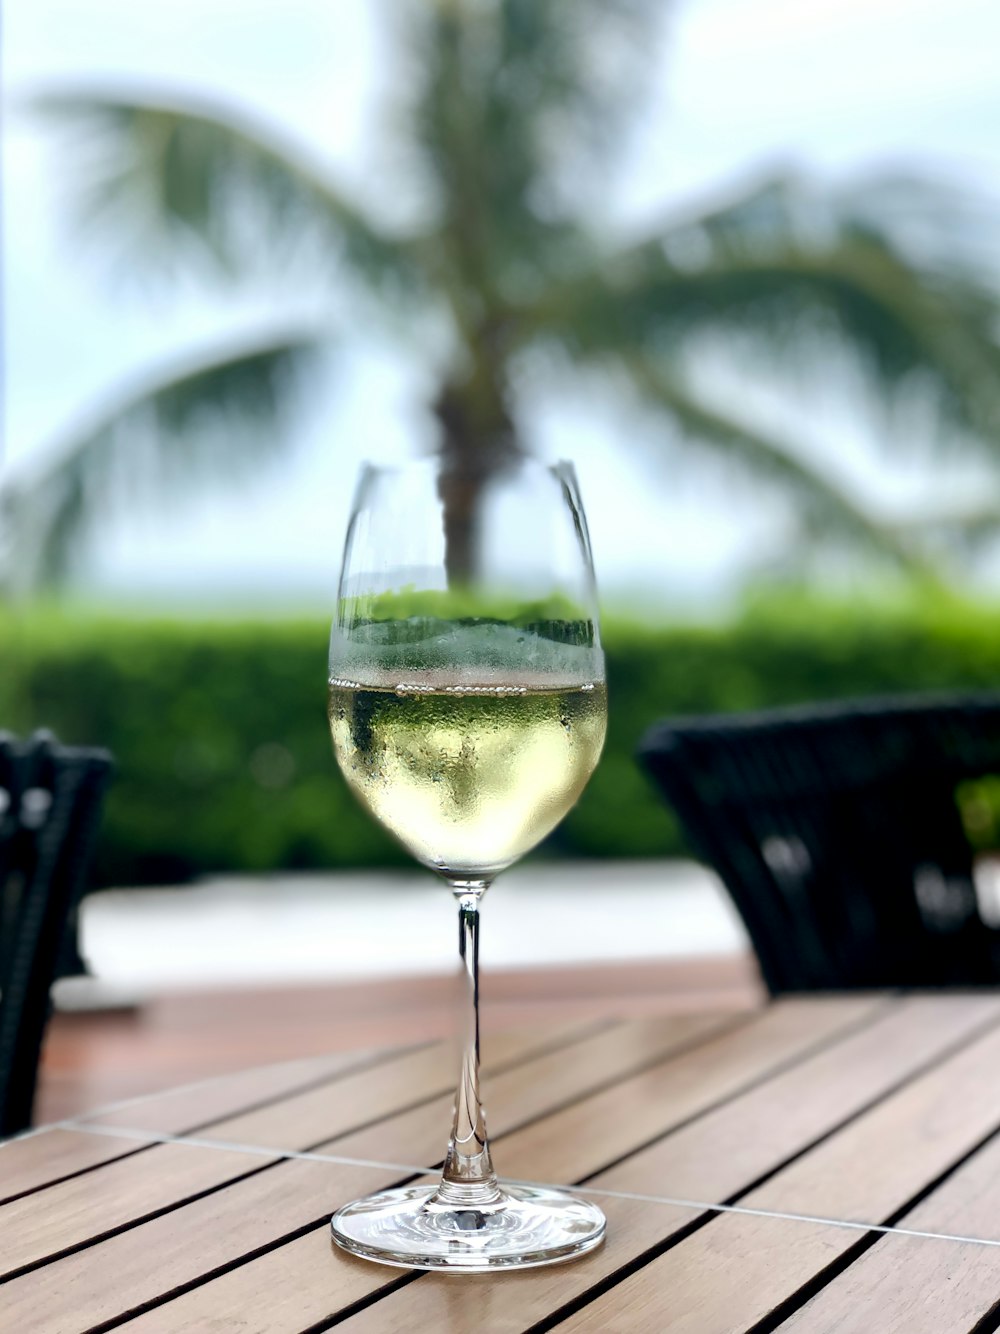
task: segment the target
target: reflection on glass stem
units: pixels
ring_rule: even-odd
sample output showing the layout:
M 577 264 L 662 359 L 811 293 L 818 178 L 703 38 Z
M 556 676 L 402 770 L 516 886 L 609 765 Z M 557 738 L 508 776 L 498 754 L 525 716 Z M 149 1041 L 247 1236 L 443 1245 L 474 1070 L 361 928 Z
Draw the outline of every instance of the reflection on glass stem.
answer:
M 463 1054 L 456 1091 L 452 1132 L 439 1188 L 429 1203 L 468 1208 L 493 1204 L 502 1198 L 492 1164 L 480 1091 L 479 996 L 478 974 L 479 902 L 489 883 L 485 881 L 451 881 L 451 887 L 459 905 L 459 950 L 463 968 L 464 1012 Z

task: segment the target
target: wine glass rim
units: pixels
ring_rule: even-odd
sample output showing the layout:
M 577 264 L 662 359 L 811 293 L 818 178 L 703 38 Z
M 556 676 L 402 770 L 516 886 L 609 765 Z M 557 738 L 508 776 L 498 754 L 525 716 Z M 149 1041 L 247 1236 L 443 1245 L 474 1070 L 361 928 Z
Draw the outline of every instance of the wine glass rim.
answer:
M 389 475 L 420 470 L 430 471 L 441 467 L 441 459 L 437 454 L 394 462 L 380 462 L 372 460 L 364 460 L 360 466 L 360 477 L 364 478 L 371 475 Z M 509 466 L 537 468 L 560 478 L 568 479 L 577 484 L 576 470 L 572 460 L 563 458 L 550 462 L 530 454 L 519 454 L 504 463 L 497 471 L 502 471 Z

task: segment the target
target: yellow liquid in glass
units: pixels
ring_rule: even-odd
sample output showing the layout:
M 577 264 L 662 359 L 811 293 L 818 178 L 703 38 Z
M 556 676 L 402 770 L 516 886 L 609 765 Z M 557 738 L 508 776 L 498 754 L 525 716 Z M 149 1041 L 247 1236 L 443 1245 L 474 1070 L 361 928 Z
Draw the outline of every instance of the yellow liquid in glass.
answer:
M 377 688 L 332 679 L 329 694 L 329 717 L 336 758 L 347 780 L 363 804 L 420 862 L 457 879 L 489 876 L 514 862 L 550 832 L 578 799 L 600 756 L 606 732 L 606 692 L 603 684 L 545 686 L 510 684 L 496 686 L 400 685 Z

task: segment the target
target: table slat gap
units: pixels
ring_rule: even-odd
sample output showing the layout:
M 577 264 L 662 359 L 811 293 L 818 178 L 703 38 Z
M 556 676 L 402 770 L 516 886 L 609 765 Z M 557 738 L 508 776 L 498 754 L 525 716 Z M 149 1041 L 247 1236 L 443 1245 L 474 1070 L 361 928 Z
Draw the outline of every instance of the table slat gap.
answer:
M 848 1220 L 860 1217 L 874 1223 L 896 1214 L 901 1207 L 913 1208 L 916 1197 L 925 1198 L 929 1173 L 935 1189 L 1000 1131 L 1000 1111 L 988 1073 L 1000 1059 L 1000 1032 L 994 1027 L 941 1060 L 894 1095 L 877 1103 L 865 1117 L 852 1120 L 838 1135 L 826 1141 L 758 1191 L 750 1202 L 768 1210 L 823 1214 Z M 858 1164 L 891 1171 L 887 1181 L 872 1171 L 857 1172 Z M 914 1151 L 907 1162 L 897 1162 L 901 1144 Z M 816 1182 L 812 1176 L 823 1167 L 827 1174 Z M 916 1178 L 907 1163 L 922 1174 Z
M 0 1272 L 0 1290 L 9 1283 L 120 1235 L 227 1189 L 234 1185 L 271 1169 L 285 1160 L 279 1160 L 256 1167 L 146 1213 L 139 1217 L 127 1220 L 100 1233 L 93 1235 L 4 1272 Z
M 849 1126 L 933 1071 L 941 1063 L 960 1053 L 1000 1025 L 1000 1016 L 988 1020 L 954 1042 L 939 1050 L 925 1061 L 873 1096 L 861 1106 L 844 1116 L 841 1120 L 733 1194 L 719 1202 L 726 1205 L 734 1205 Z M 916 1206 L 968 1158 L 978 1151 L 998 1134 L 999 1126 L 985 1136 L 983 1140 L 943 1174 L 940 1179 L 904 1207 L 899 1216 Z M 891 1226 L 899 1218 L 894 1218 L 892 1222 L 878 1223 L 877 1226 Z M 830 1220 L 851 1222 L 856 1220 Z
M 322 1087 L 358 1070 L 370 1068 L 407 1050 L 416 1050 L 433 1044 L 413 1044 L 411 1048 L 388 1049 L 385 1053 L 358 1053 L 362 1063 L 348 1065 L 332 1073 L 313 1077 L 298 1085 L 293 1085 L 239 1110 L 240 1114 L 272 1105 L 287 1097 Z M 151 1136 L 148 1142 L 119 1152 L 113 1151 L 113 1136 L 107 1135 L 108 1152 L 98 1160 L 0 1197 L 0 1208 L 39 1191 L 93 1171 L 101 1167 L 133 1156 L 166 1141 Z M 100 1126 L 102 1134 L 115 1127 L 95 1118 L 106 1113 L 96 1112 L 49 1127 L 42 1127 L 0 1144 L 0 1148 L 16 1146 L 19 1142 L 57 1131 L 70 1131 L 93 1136 L 92 1126 Z M 227 1076 L 184 1087 L 183 1093 L 189 1094 L 223 1082 Z M 131 1100 L 119 1105 L 121 1109 L 163 1098 L 164 1094 L 154 1094 Z M 192 1134 L 202 1126 L 198 1124 L 184 1128 L 179 1134 Z M 203 1124 L 210 1125 L 219 1117 Z M 268 1067 L 257 1073 L 264 1074 Z M 122 1137 L 134 1142 L 132 1137 Z M 143 1127 L 128 1127 L 135 1130 Z
M 119 1162 L 155 1147 L 162 1141 L 151 1139 L 148 1143 L 137 1143 L 133 1140 L 129 1140 L 135 1147 L 118 1152 L 113 1152 L 86 1166 L 69 1171 L 8 1195 L 0 1197 L 0 1207 L 14 1203 L 48 1188 L 88 1174 L 112 1162 Z M 79 1134 L 90 1135 L 89 1131 L 81 1130 Z
M 783 1060 L 751 1077 L 748 1082 L 721 1096 L 715 1101 L 695 1111 L 667 1129 L 659 1132 L 640 1144 L 619 1155 L 578 1179 L 574 1184 L 582 1185 L 596 1177 L 612 1170 L 637 1154 L 655 1145 L 665 1138 L 682 1130 L 775 1078 L 792 1070 L 815 1055 L 834 1047 L 877 1022 L 884 1007 L 878 1006 L 841 1028 L 824 1035 L 813 1044 L 795 1052 Z
M 880 1240 L 881 1233 L 866 1233 L 844 1251 L 832 1262 L 819 1270 L 796 1290 L 780 1302 L 764 1317 L 746 1328 L 743 1334 L 773 1334 L 809 1301 L 848 1269 Z
M 996 1294 L 996 1249 L 999 1244 L 995 1203 L 1000 1177 L 1000 1137 L 995 1136 L 930 1195 L 898 1221 L 901 1232 L 886 1232 L 859 1263 L 826 1287 L 792 1317 L 785 1328 L 798 1334 L 818 1334 L 832 1327 L 859 1334 L 872 1325 L 872 1296 L 877 1293 L 879 1310 L 887 1316 L 905 1317 L 908 1334 L 968 1334 L 969 1327 L 994 1329 Z M 911 1236 L 925 1242 L 928 1233 L 945 1234 L 941 1241 L 954 1240 L 958 1232 L 983 1239 L 980 1244 L 960 1244 L 959 1249 L 910 1245 Z M 912 1297 L 926 1283 L 928 1299 L 915 1310 Z
M 320 1227 L 328 1227 L 328 1219 L 325 1215 L 320 1219 L 313 1219 L 276 1239 L 258 1247 L 246 1257 L 239 1257 L 177 1286 L 168 1292 L 158 1295 L 104 1321 L 86 1328 L 80 1334 L 103 1334 L 135 1320 L 232 1272 L 246 1263 L 251 1263 L 302 1238 Z M 395 1291 L 420 1275 L 410 1273 L 401 1275 L 387 1283 L 387 1287 Z M 308 1330 L 303 1330 L 301 1334 L 308 1334 Z
M 440 1079 L 435 1081 L 432 1089 L 403 1104 L 393 1102 L 391 1106 L 337 1131 L 333 1137 L 326 1133 L 318 1140 L 307 1139 L 295 1147 L 302 1151 L 315 1151 L 335 1138 L 353 1135 L 377 1127 L 386 1120 L 412 1112 L 441 1098 L 453 1096 L 459 1058 L 452 1060 L 454 1043 L 441 1041 L 403 1055 L 402 1062 L 412 1055 L 439 1053 L 446 1063 Z M 526 1041 L 526 1035 L 520 1029 L 514 1034 L 501 1035 L 508 1039 L 519 1034 L 523 1045 L 494 1065 L 487 1050 L 483 1063 L 483 1074 L 492 1078 L 548 1055 L 555 1055 L 609 1030 L 628 1027 L 620 1021 L 608 1020 L 573 1024 L 558 1042 L 547 1039 L 538 1042 Z M 291 1146 L 280 1142 L 269 1143 L 265 1137 L 233 1135 L 231 1128 L 247 1115 L 258 1115 L 250 1112 L 225 1117 L 202 1126 L 201 1130 L 228 1131 L 221 1138 L 236 1138 L 280 1151 Z M 263 1111 L 281 1111 L 283 1104 L 291 1100 L 285 1098 Z M 393 1073 L 390 1064 L 378 1068 L 384 1073 Z M 364 1089 L 360 1093 L 360 1101 L 363 1106 Z M 323 1092 L 319 1089 L 308 1092 Z
M 337 1311 L 303 1329 L 300 1334 L 323 1334 L 375 1305 L 384 1296 L 389 1296 L 413 1284 L 426 1276 L 424 1271 L 410 1271 L 401 1275 L 394 1280 L 387 1281 L 385 1285 L 370 1293 L 360 1297 Z
M 639 1076 L 662 1065 L 682 1058 L 711 1040 L 729 1035 L 745 1026 L 746 1020 L 742 1016 L 734 1023 L 723 1022 L 718 1026 L 693 1035 L 688 1039 L 669 1051 L 637 1065 L 628 1072 L 630 1078 Z M 490 1134 L 490 1142 L 502 1142 L 505 1136 L 515 1134 L 541 1120 L 558 1115 L 572 1107 L 585 1098 L 598 1095 L 620 1083 L 621 1075 L 615 1074 L 577 1094 L 551 1106 L 545 1110 L 507 1127 L 495 1134 Z M 429 1165 L 436 1169 L 443 1167 L 443 1157 Z
M 288 1089 L 247 1105 L 243 1105 L 225 1116 L 240 1115 L 274 1106 L 288 1097 L 315 1090 L 327 1088 L 333 1090 L 340 1080 L 375 1068 L 402 1055 L 431 1046 L 431 1041 L 387 1049 L 386 1053 L 370 1052 L 357 1062 L 350 1064 L 330 1075 L 320 1077 L 296 1087 Z M 183 1129 L 180 1134 L 195 1134 L 217 1122 L 221 1117 L 215 1116 L 209 1120 L 197 1122 Z
M 120 1153 L 111 1152 L 97 1161 L 5 1196 L 0 1196 L 0 1207 L 41 1191 L 143 1152 L 162 1144 L 182 1143 L 202 1128 L 210 1128 L 216 1121 L 190 1127 L 177 1133 L 148 1131 L 148 1140 Z M 40 1134 L 61 1131 L 73 1132 L 88 1136 L 100 1135 L 111 1144 L 116 1137 L 134 1144 L 143 1127 L 133 1126 L 115 1126 L 85 1118 L 76 1118 L 34 1131 L 1 1144 L 0 1148 Z M 343 1075 L 356 1073 L 380 1063 L 374 1062 L 368 1065 L 347 1068 L 331 1078 L 325 1077 L 282 1092 L 251 1106 L 239 1109 L 239 1115 L 271 1106 L 287 1097 L 325 1087 Z M 412 1048 L 391 1050 L 385 1059 L 404 1051 L 409 1052 L 433 1044 L 415 1044 Z M 270 1150 L 277 1162 L 284 1156 L 282 1149 Z M 213 1147 L 230 1148 L 221 1144 Z M 240 1151 L 245 1151 L 245 1146 L 240 1146 Z
M 984 1315 L 968 1332 L 968 1334 L 995 1334 L 1000 1327 L 1000 1299 L 999 1298 Z
M 514 1135 L 550 1117 L 558 1116 L 591 1096 L 596 1096 L 619 1085 L 622 1076 L 617 1075 L 494 1134 L 490 1134 L 491 1143 L 501 1143 L 506 1136 Z M 629 1072 L 629 1078 L 638 1077 L 663 1065 L 683 1057 L 710 1040 L 729 1036 L 750 1022 L 742 1016 L 736 1022 L 721 1024 L 719 1028 L 695 1035 L 677 1048 L 637 1066 Z M 819 1041 L 816 1046 L 789 1059 L 789 1069 L 800 1061 L 834 1043 L 841 1034 L 837 1033 Z M 594 1176 L 600 1175 L 649 1145 L 641 1145 L 638 1149 L 625 1154 L 613 1163 L 570 1183 L 577 1186 L 583 1185 Z M 679 1130 L 702 1115 L 726 1104 L 731 1098 L 727 1097 L 695 1114 L 674 1128 Z M 433 1170 L 440 1170 L 443 1165 L 443 1158 L 427 1164 Z M 327 1147 L 335 1141 L 312 1146 L 313 1151 Z M 409 1177 L 392 1184 L 406 1185 L 413 1178 Z M 763 1082 L 780 1068 L 760 1076 Z M 738 1089 L 731 1097 L 741 1096 L 748 1089 Z M 843 1031 L 848 1037 L 854 1030 L 853 1026 Z M 656 1143 L 663 1136 L 657 1136 L 649 1143 Z M 859 1021 L 857 1028 L 866 1026 Z
M 716 1214 L 711 1211 L 707 1211 L 683 1225 L 653 1246 L 642 1252 L 540 1320 L 525 1328 L 524 1334 L 545 1334 L 617 1286 L 657 1258 L 682 1242 L 709 1223 Z
M 762 1316 L 748 1320 L 744 1314 L 734 1323 L 731 1305 L 722 1316 L 716 1306 L 704 1311 L 706 1297 L 710 1305 L 715 1299 L 715 1274 L 707 1260 L 687 1271 L 689 1290 L 679 1297 L 678 1319 L 669 1326 L 687 1334 L 762 1334 L 772 1334 L 797 1307 L 797 1299 L 809 1300 L 813 1283 L 821 1290 L 827 1274 L 844 1271 L 877 1240 L 878 1234 L 866 1233 L 843 1250 L 819 1272 L 806 1278 L 789 1297 L 781 1299 Z M 626 1286 L 630 1279 L 641 1277 L 644 1270 L 638 1270 L 615 1286 L 622 1291 L 612 1316 L 607 1299 L 615 1290 L 597 1295 L 570 1312 L 562 1313 L 556 1323 L 540 1322 L 539 1329 L 564 1327 L 569 1331 L 592 1334 L 614 1328 L 617 1334 L 646 1334 L 652 1312 L 649 1301 L 641 1301 Z M 643 1266 L 646 1271 L 658 1261 L 668 1259 L 673 1250 L 682 1250 L 685 1241 L 700 1241 L 722 1215 L 706 1216 L 700 1228 L 694 1229 L 677 1245 L 667 1247 Z M 778 1240 L 771 1238 L 769 1249 L 780 1252 L 782 1239 L 787 1245 L 794 1237 L 794 1224 L 769 1219 L 779 1225 Z M 654 1297 L 664 1290 L 660 1283 L 653 1289 Z M 890 1334 L 880 1329 L 879 1334 Z
M 666 1251 L 679 1244 L 710 1221 L 715 1211 L 707 1211 L 694 1218 L 664 1239 L 624 1263 L 598 1281 L 593 1286 L 561 1306 L 542 1319 L 524 1328 L 523 1334 L 544 1334 L 634 1273 Z M 398 1284 L 386 1284 L 350 1307 L 331 1314 L 328 1318 L 308 1327 L 302 1334 L 322 1334 L 390 1296 L 398 1289 Z M 408 1276 L 411 1284 L 422 1279 L 433 1279 L 428 1272 L 416 1271 Z
M 321 1276 L 324 1293 L 339 1282 L 336 1269 L 330 1273 L 329 1193 L 337 1191 L 336 1175 L 299 1174 L 298 1180 L 286 1181 L 257 1199 L 245 1197 L 236 1208 L 217 1205 L 207 1211 L 209 1236 L 221 1236 L 241 1220 L 259 1213 L 266 1225 L 255 1229 L 260 1240 L 247 1252 L 227 1255 L 225 1246 L 207 1244 L 208 1254 L 202 1249 L 200 1269 L 176 1265 L 178 1231 L 164 1231 L 162 1217 L 146 1224 L 147 1237 L 128 1229 L 104 1243 L 115 1253 L 116 1243 L 125 1242 L 124 1271 L 131 1276 L 130 1301 L 121 1304 L 105 1278 L 110 1273 L 122 1274 L 122 1263 L 108 1256 L 103 1265 L 89 1256 L 74 1255 L 54 1266 L 57 1314 L 53 1307 L 51 1286 L 40 1285 L 33 1274 L 0 1288 L 0 1325 L 27 1333 L 68 1334 L 72 1331 L 114 1328 L 162 1309 L 172 1309 L 172 1302 L 214 1281 L 223 1281 L 234 1268 L 241 1273 L 250 1254 L 257 1263 L 297 1242 L 322 1243 L 321 1263 L 310 1271 Z M 354 1173 L 347 1188 L 358 1194 L 382 1187 L 374 1173 Z M 371 1275 L 381 1280 L 392 1272 L 349 1257 L 343 1258 L 362 1271 L 366 1282 Z M 149 1275 L 158 1283 L 161 1273 L 175 1278 L 165 1291 L 150 1286 Z M 273 1220 L 285 1213 L 279 1235 L 267 1234 Z M 298 1203 L 304 1199 L 313 1216 L 305 1220 Z M 219 1193 L 192 1206 L 195 1210 L 218 1199 Z M 66 1265 L 77 1277 L 66 1286 Z M 157 1256 L 159 1268 L 149 1266 L 149 1255 Z M 233 1194 L 254 1182 L 238 1182 Z M 196 1334 L 202 1334 L 203 1324 L 199 1319 Z M 301 1329 L 303 1321 L 299 1317 L 294 1328 Z M 285 1272 L 284 1256 L 278 1272 Z
M 128 1114 L 131 1124 L 135 1123 L 134 1109 L 141 1108 L 146 1112 L 154 1111 L 159 1103 L 167 1110 L 177 1103 L 198 1098 L 217 1090 L 232 1097 L 231 1088 L 245 1078 L 249 1082 L 267 1080 L 268 1076 L 279 1075 L 285 1066 L 326 1064 L 324 1072 L 310 1075 L 259 1097 L 250 1094 L 254 1101 L 245 1105 L 240 1102 L 225 1111 L 214 1114 L 212 1119 L 217 1120 L 268 1105 L 380 1065 L 403 1056 L 435 1045 L 434 1039 L 397 1046 L 328 1053 L 318 1057 L 308 1057 L 200 1080 L 172 1089 L 144 1094 L 105 1105 L 69 1118 L 76 1125 L 98 1124 L 112 1127 L 119 1122 L 115 1119 Z M 199 1128 L 200 1123 L 187 1126 L 182 1120 L 180 1130 Z

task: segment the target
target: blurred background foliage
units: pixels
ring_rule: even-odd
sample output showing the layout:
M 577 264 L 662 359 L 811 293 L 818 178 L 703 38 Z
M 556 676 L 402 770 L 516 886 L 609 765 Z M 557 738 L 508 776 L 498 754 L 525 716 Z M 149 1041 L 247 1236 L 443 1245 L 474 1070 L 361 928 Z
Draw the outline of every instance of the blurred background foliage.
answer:
M 832 188 L 793 170 L 776 172 L 709 205 L 675 208 L 631 234 L 615 233 L 593 187 L 608 179 L 654 76 L 667 7 L 647 0 L 437 0 L 399 6 L 394 29 L 407 74 L 394 99 L 397 173 L 378 210 L 357 200 L 307 148 L 244 109 L 178 89 L 56 88 L 33 102 L 67 134 L 62 190 L 81 237 L 114 253 L 119 271 L 173 280 L 190 272 L 230 292 L 272 273 L 285 275 L 288 310 L 304 295 L 313 303 L 309 319 L 273 308 L 260 326 L 136 374 L 0 487 L 9 584 L 29 588 L 64 582 L 78 564 L 83 543 L 123 510 L 134 514 L 246 476 L 289 444 L 291 415 L 319 351 L 362 330 L 386 338 L 428 371 L 425 399 L 413 412 L 433 425 L 437 448 L 458 475 L 474 481 L 531 444 L 531 382 L 560 380 L 571 395 L 586 376 L 613 385 L 621 402 L 648 413 L 644 448 L 680 467 L 689 453 L 789 500 L 794 544 L 835 548 L 931 579 L 949 549 L 989 539 L 1000 522 L 996 485 L 969 509 L 947 504 L 915 521 L 872 505 L 843 482 L 837 466 L 765 424 L 702 373 L 707 359 L 748 346 L 790 378 L 850 362 L 883 420 L 882 441 L 904 452 L 929 435 L 944 450 L 982 460 L 996 473 L 1000 435 L 1000 357 L 997 292 L 959 236 L 975 228 L 976 208 L 934 180 L 900 175 Z M 469 525 L 450 497 L 471 494 L 465 483 L 444 493 L 450 569 L 469 569 Z M 922 245 L 907 235 L 919 221 Z
M 97 875 L 98 884 L 171 883 L 205 872 L 303 870 L 410 864 L 409 859 L 360 809 L 335 769 L 325 722 L 326 623 L 316 619 L 219 622 L 189 619 L 144 619 L 40 607 L 23 616 L 0 616 L 7 669 L 0 678 L 0 715 L 21 730 L 49 725 L 66 741 L 109 745 L 117 757 L 118 776 L 109 797 Z M 684 853 L 677 827 L 640 774 L 633 759 L 638 740 L 652 720 L 673 714 L 733 710 L 862 694 L 965 687 L 992 688 L 1000 678 L 1000 607 L 931 600 L 866 607 L 801 596 L 756 601 L 723 626 L 666 627 L 609 617 L 607 630 L 611 726 L 605 755 L 582 800 L 537 855 L 648 857 Z M 971 832 L 981 848 L 1000 844 L 1000 794 L 986 783 L 965 794 Z
M 415 0 L 392 9 L 399 75 L 387 126 L 394 169 L 361 199 L 318 152 L 245 104 L 184 86 L 54 85 L 31 102 L 59 131 L 61 202 L 81 248 L 100 250 L 118 277 L 212 293 L 219 310 L 252 311 L 257 323 L 135 370 L 41 448 L 26 450 L 0 481 L 0 559 L 8 602 L 0 607 L 0 724 L 17 731 L 49 726 L 68 742 L 105 744 L 118 757 L 98 868 L 100 883 L 165 883 L 204 873 L 409 863 L 350 797 L 335 771 L 324 718 L 327 621 L 94 612 L 55 593 L 89 596 L 86 553 L 126 516 L 181 513 L 186 500 L 224 494 L 294 449 L 296 416 L 309 406 L 327 350 L 355 337 L 381 340 L 424 375 L 404 412 L 408 434 L 474 472 L 535 444 L 539 383 L 578 404 L 596 384 L 609 388 L 618 410 L 604 475 L 618 474 L 626 450 L 653 465 L 661 495 L 690 472 L 728 494 L 736 524 L 761 496 L 782 496 L 791 515 L 787 571 L 815 573 L 815 552 L 836 552 L 875 587 L 890 568 L 898 580 L 896 601 L 837 602 L 808 591 L 755 602 L 717 625 L 661 626 L 653 616 L 608 616 L 610 731 L 605 757 L 579 805 L 539 854 L 645 857 L 682 852 L 678 831 L 633 764 L 638 737 L 655 718 L 905 690 L 995 686 L 1000 677 L 1000 608 L 944 595 L 943 585 L 963 586 L 966 557 L 1000 528 L 1000 317 L 991 220 L 975 200 L 926 173 L 895 172 L 834 185 L 800 169 L 773 169 L 684 208 L 676 201 L 641 226 L 619 227 L 606 204 L 629 127 L 660 71 L 666 6 L 647 0 Z M 906 513 L 893 489 L 866 497 L 819 435 L 778 430 L 752 394 L 759 368 L 799 389 L 837 381 L 874 419 L 883 456 L 900 464 L 928 449 L 938 470 L 940 507 Z M 1000 786 L 986 784 L 964 802 L 980 847 L 997 843 Z M 954 461 L 973 459 L 984 469 L 973 505 L 956 505 L 946 483 Z M 45 603 L 16 602 L 45 589 Z

